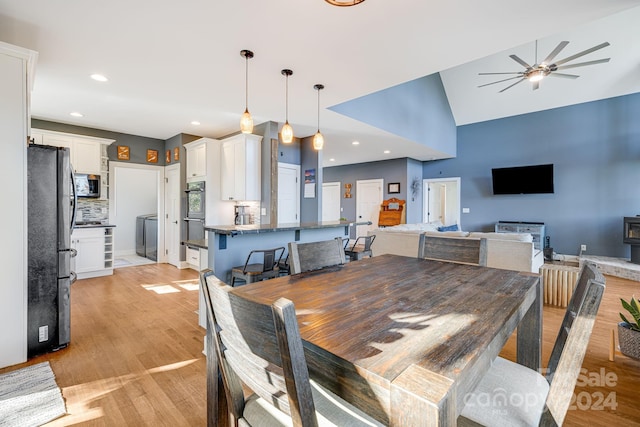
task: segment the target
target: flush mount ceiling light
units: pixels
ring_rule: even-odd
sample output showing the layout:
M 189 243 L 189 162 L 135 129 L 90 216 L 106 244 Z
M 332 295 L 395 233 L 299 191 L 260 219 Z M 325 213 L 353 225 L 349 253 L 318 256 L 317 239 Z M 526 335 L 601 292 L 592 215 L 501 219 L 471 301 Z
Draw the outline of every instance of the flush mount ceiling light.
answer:
M 282 128 L 281 133 L 281 138 L 283 143 L 288 144 L 292 142 L 294 134 L 291 126 L 288 121 L 288 79 L 293 73 L 293 71 L 289 69 L 283 69 L 280 73 L 286 77 L 286 104 L 285 123 Z
M 353 6 L 361 3 L 365 1 L 366 0 L 324 0 L 328 3 L 332 5 L 342 7 Z
M 318 98 L 318 109 L 317 107 L 318 115 L 318 129 L 316 133 L 313 138 L 313 148 L 316 150 L 322 150 L 324 143 L 324 138 L 319 129 L 320 113 L 320 90 L 324 89 L 324 85 L 320 84 L 314 85 L 314 89 L 318 91 L 317 100 Z
M 108 80 L 109 79 L 105 76 L 101 74 L 93 74 L 89 77 L 96 81 L 101 82 L 107 82 Z
M 240 124 L 240 128 L 242 133 L 248 134 L 252 133 L 253 129 L 253 120 L 248 110 L 248 60 L 254 57 L 253 51 L 248 50 L 241 50 L 240 55 L 244 57 L 246 65 L 245 70 L 245 110 L 241 117 Z

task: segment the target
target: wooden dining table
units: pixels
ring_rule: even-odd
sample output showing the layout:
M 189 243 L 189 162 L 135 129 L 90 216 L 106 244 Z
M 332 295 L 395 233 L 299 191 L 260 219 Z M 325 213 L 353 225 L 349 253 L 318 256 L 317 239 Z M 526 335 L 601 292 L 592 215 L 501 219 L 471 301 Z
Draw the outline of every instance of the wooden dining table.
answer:
M 539 276 L 535 274 L 391 255 L 383 255 L 317 271 L 282 277 L 235 288 L 232 292 L 260 302 L 270 303 L 283 296 L 294 303 L 311 378 L 382 422 L 394 426 L 453 426 L 465 403 L 465 398 L 475 387 L 517 327 L 517 362 L 534 369 L 541 368 L 541 332 L 542 294 Z M 209 410 L 210 419 L 224 419 L 223 406 L 218 381 L 209 381 L 208 400 L 217 406 Z

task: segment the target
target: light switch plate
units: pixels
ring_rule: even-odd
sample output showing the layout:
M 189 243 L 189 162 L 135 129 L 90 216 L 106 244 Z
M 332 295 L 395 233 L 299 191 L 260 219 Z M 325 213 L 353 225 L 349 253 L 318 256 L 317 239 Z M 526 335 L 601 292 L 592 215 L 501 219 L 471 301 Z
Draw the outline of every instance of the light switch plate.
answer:
M 470 213 L 470 208 L 463 208 L 462 211 L 462 213 Z

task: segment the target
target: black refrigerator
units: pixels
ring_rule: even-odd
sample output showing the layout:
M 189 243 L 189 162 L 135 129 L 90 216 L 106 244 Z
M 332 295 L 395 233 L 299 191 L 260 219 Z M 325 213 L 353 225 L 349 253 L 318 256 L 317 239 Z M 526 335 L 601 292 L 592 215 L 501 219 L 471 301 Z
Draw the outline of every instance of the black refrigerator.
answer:
M 70 258 L 76 254 L 71 247 L 71 234 L 75 218 L 77 200 L 74 187 L 73 171 L 70 162 L 70 153 L 68 148 L 29 144 L 28 150 L 28 246 L 28 274 L 27 349 L 29 358 L 66 347 L 70 341 L 70 287 L 76 276 L 70 269 Z

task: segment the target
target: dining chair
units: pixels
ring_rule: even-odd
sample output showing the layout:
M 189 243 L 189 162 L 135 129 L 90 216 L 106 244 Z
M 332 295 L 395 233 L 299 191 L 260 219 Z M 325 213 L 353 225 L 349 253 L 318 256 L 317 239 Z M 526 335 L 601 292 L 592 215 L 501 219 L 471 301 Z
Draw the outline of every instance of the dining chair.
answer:
M 371 247 L 376 237 L 375 235 L 370 235 L 366 236 L 361 236 L 357 237 L 351 248 L 348 248 L 349 244 L 349 240 L 347 240 L 344 247 L 345 251 L 345 257 L 347 257 L 352 261 L 356 261 L 361 259 L 365 257 L 365 256 L 372 257 L 373 253 Z M 358 245 L 361 239 L 363 243 L 360 247 Z
M 206 357 L 217 357 L 231 420 L 234 426 L 328 426 L 382 426 L 380 423 L 334 394 L 310 380 L 293 302 L 281 297 L 270 305 L 246 299 L 231 292 L 233 288 L 218 280 L 209 268 L 200 272 L 209 326 L 212 330 L 216 353 Z M 252 394 L 245 398 L 243 391 L 243 385 L 251 389 Z M 217 372 L 208 375 L 217 379 Z
M 466 238 L 448 237 L 432 236 L 422 233 L 419 240 L 418 258 L 428 259 L 486 266 L 487 262 L 487 243 L 486 238 L 474 239 Z
M 594 264 L 585 263 L 582 268 L 576 289 L 568 306 L 548 364 L 546 377 L 536 371 L 505 359 L 498 356 L 471 395 L 464 397 L 465 406 L 458 418 L 457 426 L 559 426 L 563 424 L 581 368 L 600 303 L 605 289 L 605 279 Z
M 271 278 L 278 277 L 279 273 L 279 263 L 285 250 L 284 246 L 272 249 L 252 250 L 247 257 L 244 265 L 233 267 L 231 271 L 231 286 L 234 286 L 237 279 L 244 281 L 246 283 L 251 283 Z M 262 254 L 262 262 L 255 263 L 251 263 L 252 256 L 257 254 Z
M 291 274 L 297 274 L 303 272 L 321 269 L 332 266 L 343 265 L 345 261 L 345 254 L 341 237 L 330 240 L 304 243 L 289 242 L 289 250 Z

